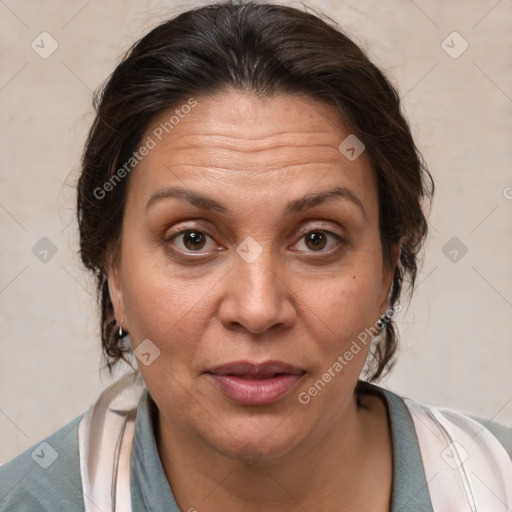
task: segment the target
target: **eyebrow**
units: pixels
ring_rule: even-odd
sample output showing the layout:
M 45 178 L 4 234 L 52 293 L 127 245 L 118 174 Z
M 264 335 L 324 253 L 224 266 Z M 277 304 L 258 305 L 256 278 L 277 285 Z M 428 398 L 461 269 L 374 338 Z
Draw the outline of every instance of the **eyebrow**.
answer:
M 286 206 L 284 211 L 284 215 L 296 214 L 319 205 L 330 199 L 339 198 L 349 201 L 358 206 L 366 221 L 368 221 L 367 214 L 362 203 L 352 190 L 342 186 L 338 186 L 324 191 L 307 194 L 301 198 L 290 201 Z M 216 212 L 228 216 L 233 212 L 214 199 L 194 191 L 178 187 L 168 187 L 159 190 L 151 195 L 146 205 L 146 211 L 156 203 L 164 199 L 173 198 L 184 200 L 197 207 L 204 210 Z

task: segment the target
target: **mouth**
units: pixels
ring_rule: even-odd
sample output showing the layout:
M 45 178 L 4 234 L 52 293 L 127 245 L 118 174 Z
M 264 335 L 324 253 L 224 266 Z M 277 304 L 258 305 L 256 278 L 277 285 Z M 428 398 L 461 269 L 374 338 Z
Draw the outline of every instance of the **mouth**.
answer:
M 258 364 L 245 361 L 238 361 L 214 367 L 204 373 L 210 376 L 214 385 L 229 399 L 239 404 L 246 405 L 265 405 L 277 402 L 292 392 L 306 371 L 298 367 L 279 361 L 270 361 Z

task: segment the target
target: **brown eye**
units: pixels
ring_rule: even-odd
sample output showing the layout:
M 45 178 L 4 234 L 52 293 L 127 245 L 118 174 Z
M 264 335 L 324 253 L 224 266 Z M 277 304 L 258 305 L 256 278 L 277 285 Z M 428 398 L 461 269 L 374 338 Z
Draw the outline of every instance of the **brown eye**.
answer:
M 320 250 L 324 248 L 327 243 L 327 238 L 325 234 L 321 232 L 311 232 L 305 236 L 305 242 L 307 247 L 313 250 Z
M 202 249 L 205 244 L 205 238 L 204 234 L 198 231 L 186 231 L 183 236 L 183 243 L 186 248 L 193 251 L 197 250 Z
M 188 230 L 183 230 L 167 238 L 165 242 L 176 246 L 176 248 L 182 252 L 198 252 L 203 250 L 207 244 L 209 237 L 211 240 L 211 237 L 205 233 L 201 231 L 193 229 L 186 229 Z
M 303 234 L 299 242 L 307 248 L 305 249 L 299 247 L 298 250 L 306 252 L 330 253 L 342 246 L 346 245 L 345 240 L 340 236 L 328 230 L 313 230 Z

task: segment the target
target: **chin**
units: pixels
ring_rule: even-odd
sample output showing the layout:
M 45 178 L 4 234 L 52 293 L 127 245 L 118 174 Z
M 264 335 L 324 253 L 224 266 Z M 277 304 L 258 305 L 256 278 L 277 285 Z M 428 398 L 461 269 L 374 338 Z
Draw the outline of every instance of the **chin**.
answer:
M 223 443 L 217 443 L 212 446 L 217 452 L 224 456 L 237 461 L 248 467 L 253 466 L 271 465 L 285 459 L 294 452 L 294 449 L 300 444 L 295 439 L 285 438 L 270 439 L 252 438 L 248 435 L 235 440 L 231 439 Z
M 217 420 L 214 425 L 219 428 L 211 429 L 211 421 L 206 430 L 200 434 L 208 445 L 218 453 L 233 460 L 237 460 L 248 466 L 276 463 L 292 454 L 308 436 L 306 423 L 298 420 L 289 413 L 278 417 L 255 413 L 249 417 L 241 418 L 216 416 Z

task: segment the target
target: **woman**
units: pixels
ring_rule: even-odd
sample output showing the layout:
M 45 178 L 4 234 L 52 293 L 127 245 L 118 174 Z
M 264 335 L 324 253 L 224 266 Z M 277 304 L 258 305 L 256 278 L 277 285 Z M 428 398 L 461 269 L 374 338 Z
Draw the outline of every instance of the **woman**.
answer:
M 512 507 L 512 462 L 503 445 L 485 426 L 456 412 L 415 402 L 371 384 L 391 368 L 398 338 L 394 324 L 404 279 L 414 285 L 418 255 L 428 230 L 421 203 L 432 196 L 433 184 L 402 115 L 397 92 L 359 48 L 338 29 L 315 16 L 289 7 L 229 2 L 191 10 L 155 28 L 133 47 L 104 86 L 97 102 L 97 114 L 84 151 L 77 203 L 82 261 L 97 279 L 101 305 L 102 346 L 110 369 L 122 360 L 139 368 L 105 391 L 90 410 L 0 469 L 0 510 L 232 511 L 367 510 L 377 511 L 508 510 Z

